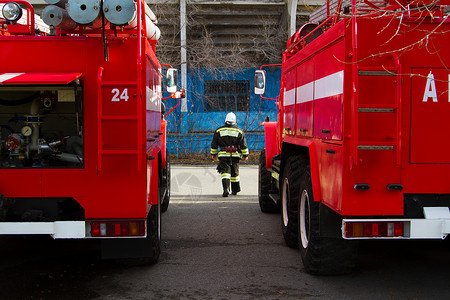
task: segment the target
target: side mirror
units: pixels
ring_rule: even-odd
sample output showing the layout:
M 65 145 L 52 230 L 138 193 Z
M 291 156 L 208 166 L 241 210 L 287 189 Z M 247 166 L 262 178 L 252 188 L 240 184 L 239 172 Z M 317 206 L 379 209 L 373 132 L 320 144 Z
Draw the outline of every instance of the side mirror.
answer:
M 178 72 L 177 69 L 173 68 L 169 68 L 167 71 L 166 76 L 166 80 L 167 92 L 172 93 L 178 92 L 177 91 L 177 76 Z
M 255 73 L 254 92 L 255 94 L 260 95 L 264 94 L 265 92 L 265 86 L 266 80 L 265 71 L 261 70 L 256 70 Z

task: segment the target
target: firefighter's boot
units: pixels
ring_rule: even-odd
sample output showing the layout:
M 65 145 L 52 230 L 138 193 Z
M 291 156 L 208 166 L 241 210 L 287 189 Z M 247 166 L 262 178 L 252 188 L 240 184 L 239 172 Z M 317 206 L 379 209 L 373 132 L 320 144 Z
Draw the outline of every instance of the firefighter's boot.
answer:
M 223 180 L 222 178 L 223 192 L 223 197 L 228 197 L 228 196 L 230 192 L 230 179 L 226 178 L 224 178 Z
M 236 182 L 231 182 L 231 187 L 232 193 L 233 195 L 237 195 L 237 193 L 241 191 L 240 186 L 240 182 L 238 181 Z

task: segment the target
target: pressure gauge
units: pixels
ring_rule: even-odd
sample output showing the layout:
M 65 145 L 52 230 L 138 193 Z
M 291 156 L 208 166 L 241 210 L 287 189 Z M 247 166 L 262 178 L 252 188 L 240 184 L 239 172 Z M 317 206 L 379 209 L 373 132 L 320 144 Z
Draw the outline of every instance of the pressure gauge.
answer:
M 32 128 L 29 126 L 24 126 L 21 130 L 22 135 L 26 137 L 31 136 L 32 132 Z

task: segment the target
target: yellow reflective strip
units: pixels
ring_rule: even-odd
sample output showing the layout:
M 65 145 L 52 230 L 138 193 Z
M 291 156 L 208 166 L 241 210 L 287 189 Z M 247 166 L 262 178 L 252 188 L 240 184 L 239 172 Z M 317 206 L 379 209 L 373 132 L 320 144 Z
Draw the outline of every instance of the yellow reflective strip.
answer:
M 227 173 L 222 173 L 221 176 L 222 179 L 230 179 L 231 178 L 231 174 Z
M 229 178 L 231 179 L 231 182 L 239 182 L 240 181 L 240 177 L 238 175 L 237 177 L 233 177 Z
M 241 149 L 243 155 L 248 155 L 249 153 L 249 152 L 248 148 L 244 149 Z
M 272 172 L 271 174 L 273 178 L 275 178 L 278 182 L 279 180 L 279 174 L 275 172 Z
M 211 147 L 210 153 L 214 155 L 216 155 L 218 153 L 218 149 L 212 149 Z
M 234 137 L 238 137 L 239 133 L 238 131 L 232 130 L 222 130 L 219 132 L 221 137 L 228 136 Z
M 228 157 L 231 155 L 225 151 L 220 151 L 218 154 L 219 157 Z
M 232 131 L 236 131 L 240 133 L 243 133 L 242 130 L 238 129 L 240 128 L 225 127 L 223 128 L 221 128 L 216 131 L 219 132 L 228 130 Z
M 219 157 L 236 157 L 241 158 L 242 154 L 238 152 L 234 152 L 230 154 L 229 152 L 224 151 L 220 151 L 218 154 Z

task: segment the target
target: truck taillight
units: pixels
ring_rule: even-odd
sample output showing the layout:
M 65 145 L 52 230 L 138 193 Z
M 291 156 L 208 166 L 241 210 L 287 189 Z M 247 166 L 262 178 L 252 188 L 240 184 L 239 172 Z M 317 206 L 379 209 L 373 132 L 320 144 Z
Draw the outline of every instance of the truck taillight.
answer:
M 94 221 L 90 223 L 90 233 L 91 237 L 115 237 L 138 236 L 145 236 L 146 230 L 145 221 L 141 220 L 134 221 L 118 221 L 120 222 L 112 221 Z
M 389 237 L 387 238 L 396 237 L 404 237 L 405 230 L 404 229 L 404 222 L 363 222 L 358 221 L 356 222 L 344 222 L 344 233 L 346 238 L 364 238 Z

